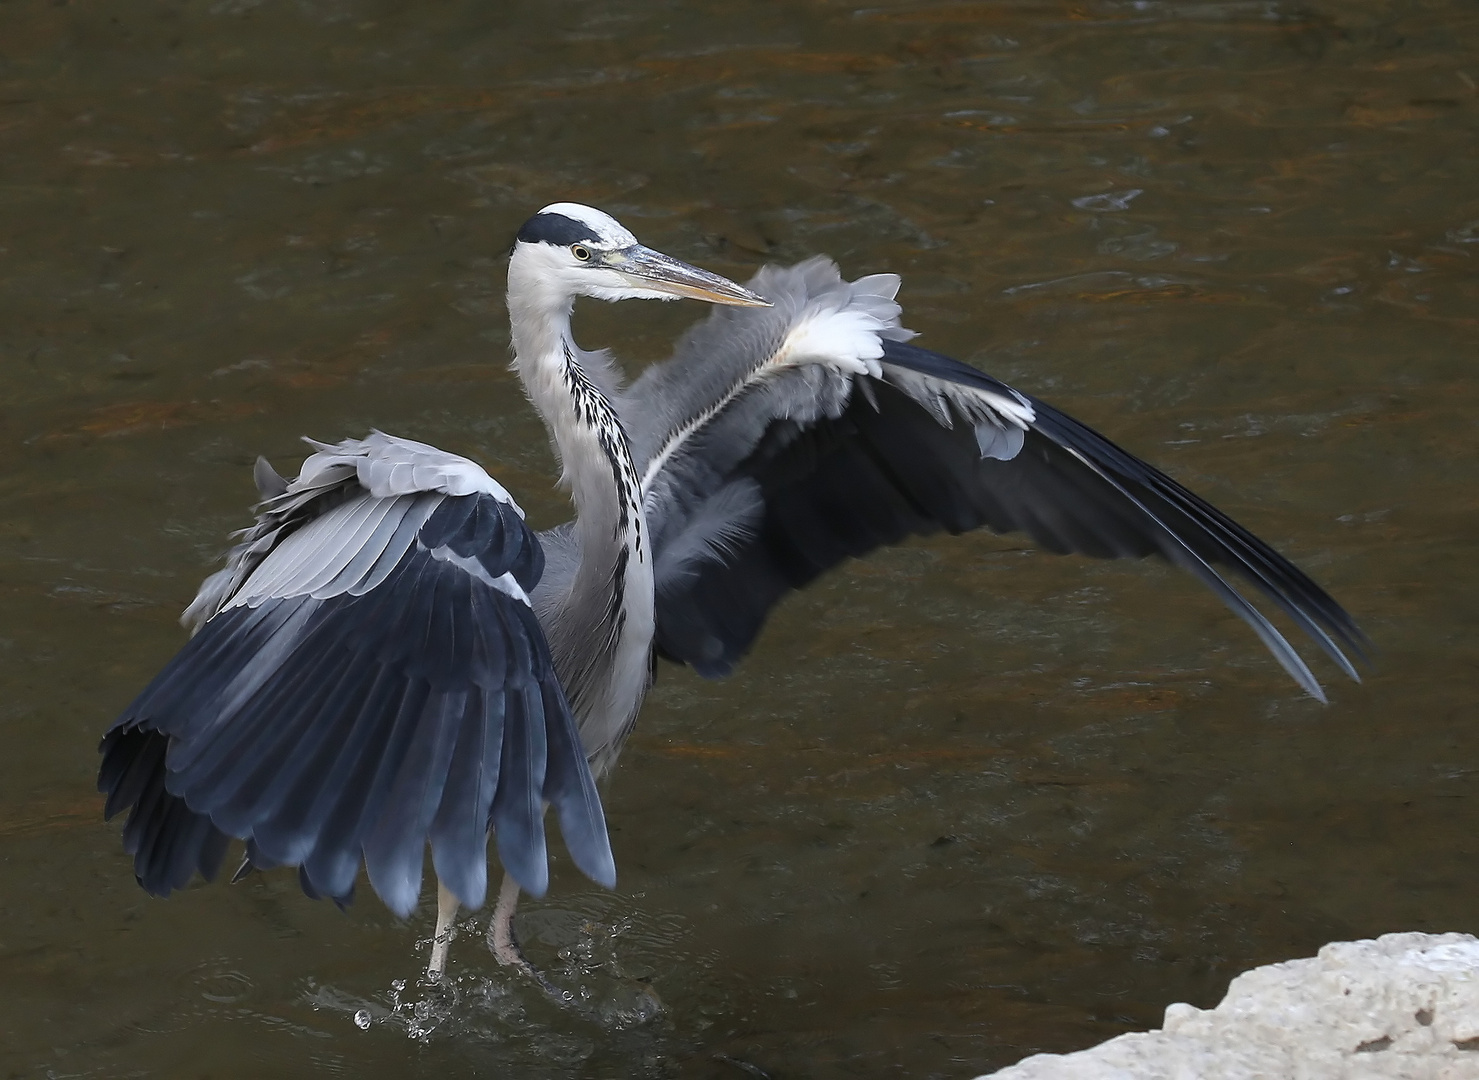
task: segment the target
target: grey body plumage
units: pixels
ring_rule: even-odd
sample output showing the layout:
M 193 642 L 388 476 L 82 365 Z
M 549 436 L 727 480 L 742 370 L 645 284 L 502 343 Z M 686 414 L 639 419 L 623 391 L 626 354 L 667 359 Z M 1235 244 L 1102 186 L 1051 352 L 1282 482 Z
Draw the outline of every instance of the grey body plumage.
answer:
M 760 271 L 746 289 L 648 250 L 602 212 L 557 203 L 525 223 L 509 262 L 509 306 L 516 371 L 548 428 L 577 517 L 535 537 L 510 495 L 471 461 L 388 435 L 320 445 L 291 483 L 259 464 L 260 515 L 184 615 L 196 635 L 107 732 L 99 780 L 110 814 L 129 809 L 124 838 L 142 885 L 160 895 L 217 871 L 230 836 L 246 840 L 249 866 L 297 865 L 305 892 L 347 900 L 362 861 L 377 893 L 402 916 L 415 907 L 427 845 L 442 885 L 435 971 L 458 903 L 479 907 L 487 892 L 486 834 L 493 832 L 506 872 L 528 892 L 547 885 L 543 806 L 552 805 L 577 866 L 608 887 L 616 875 L 594 780 L 614 765 L 649 685 L 654 652 L 714 678 L 733 669 L 780 598 L 844 560 L 931 530 L 1023 531 L 1050 550 L 1104 557 L 1162 556 L 1192 572 L 1247 623 L 1307 693 L 1324 696 L 1303 658 L 1222 573 L 1231 568 L 1354 678 L 1364 639 L 1347 614 L 1306 575 L 1209 504 L 1068 416 L 970 367 L 908 343 L 891 274 L 846 282 L 828 259 Z M 579 350 L 569 328 L 575 295 L 604 299 L 697 297 L 719 306 L 628 387 L 608 355 Z M 506 884 L 500 906 L 505 944 L 516 890 Z

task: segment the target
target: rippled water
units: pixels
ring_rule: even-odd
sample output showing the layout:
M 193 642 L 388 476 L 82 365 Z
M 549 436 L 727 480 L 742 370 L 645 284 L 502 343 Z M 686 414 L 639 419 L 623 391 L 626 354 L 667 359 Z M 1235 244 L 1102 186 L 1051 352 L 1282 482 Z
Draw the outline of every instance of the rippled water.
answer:
M 1167 1002 L 1213 1003 L 1240 969 L 1389 929 L 1479 930 L 1476 795 L 1475 355 L 1479 339 L 1479 16 L 1461 2 L 755 3 L 395 4 L 348 0 L 47 4 L 0 4 L 0 716 L 0 1069 L 15 1076 L 694 1076 L 969 1076 L 1039 1049 L 1070 1050 L 1157 1020 Z M 562 517 L 543 434 L 506 370 L 502 252 L 524 216 L 562 197 L 602 204 L 655 246 L 732 276 L 825 250 L 850 273 L 903 272 L 906 320 L 924 339 L 1049 399 L 1173 472 L 1300 561 L 1358 617 L 1380 651 L 1365 685 L 1335 684 L 1328 709 L 1302 698 L 1241 625 L 1179 573 L 1032 553 L 1018 538 L 929 539 L 852 566 L 784 606 L 741 674 L 718 685 L 666 668 L 606 797 L 622 879 L 614 894 L 593 888 L 561 862 L 549 898 L 526 906 L 520 932 L 576 1007 L 563 1009 L 495 967 L 471 922 L 453 950 L 453 986 L 431 994 L 415 982 L 431 912 L 399 924 L 367 893 L 347 915 L 304 899 L 286 873 L 197 888 L 164 903 L 143 896 L 92 791 L 99 732 L 182 641 L 175 619 L 253 498 L 249 464 L 259 451 L 289 469 L 305 433 L 333 439 L 377 426 L 478 457 L 546 524 Z M 696 307 L 629 304 L 578 313 L 582 343 L 615 345 L 633 367 L 659 356 Z

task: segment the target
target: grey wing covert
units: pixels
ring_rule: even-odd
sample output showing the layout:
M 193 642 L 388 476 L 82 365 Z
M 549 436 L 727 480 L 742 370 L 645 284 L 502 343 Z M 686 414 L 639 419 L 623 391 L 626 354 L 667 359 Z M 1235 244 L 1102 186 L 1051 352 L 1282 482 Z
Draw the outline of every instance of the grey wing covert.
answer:
M 500 859 L 524 890 L 540 896 L 549 882 L 543 818 L 546 803 L 554 806 L 573 861 L 592 879 L 611 887 L 616 876 L 600 803 L 567 702 L 527 596 L 544 568 L 540 545 L 511 498 L 474 465 L 419 445 L 377 434 L 369 440 L 320 448 L 297 481 L 273 497 L 224 570 L 207 582 L 191 612 L 202 621 L 196 634 L 113 724 L 103 739 L 99 789 L 107 794 L 106 817 L 129 810 L 123 838 L 141 885 L 156 896 L 184 887 L 196 872 L 214 878 L 231 837 L 243 839 L 252 867 L 296 866 L 305 893 L 347 902 L 362 861 L 375 891 L 398 916 L 407 916 L 417 903 L 428 842 L 437 875 L 468 908 L 481 906 L 487 891 L 487 834 L 495 831 Z

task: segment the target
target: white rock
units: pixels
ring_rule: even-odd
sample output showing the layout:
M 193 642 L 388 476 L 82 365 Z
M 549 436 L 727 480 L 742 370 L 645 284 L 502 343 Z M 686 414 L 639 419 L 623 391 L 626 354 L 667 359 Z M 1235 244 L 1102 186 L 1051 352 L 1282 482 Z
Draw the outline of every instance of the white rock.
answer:
M 1119 1036 L 1091 1049 L 1067 1055 L 1038 1054 L 990 1075 L 991 1080 L 1431 1080 L 1479 1080 L 1479 940 L 1467 934 L 1396 933 L 1372 940 L 1328 944 L 1314 957 L 1254 969 L 1235 978 L 1221 1004 L 1207 1011 L 1180 1002 L 1167 1007 L 1162 1030 Z

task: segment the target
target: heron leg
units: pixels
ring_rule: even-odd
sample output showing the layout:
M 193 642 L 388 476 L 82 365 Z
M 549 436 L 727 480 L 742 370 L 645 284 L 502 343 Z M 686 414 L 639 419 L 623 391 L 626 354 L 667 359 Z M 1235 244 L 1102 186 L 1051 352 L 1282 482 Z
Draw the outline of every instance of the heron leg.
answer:
M 556 986 L 526 958 L 514 934 L 513 921 L 521 889 L 512 877 L 505 873 L 487 936 L 488 946 L 500 964 L 511 967 L 533 980 L 550 1000 L 563 1007 L 594 1017 L 585 1007 L 576 1003 L 571 993 Z
M 487 936 L 488 946 L 500 964 L 513 967 L 530 976 L 540 978 L 539 974 L 523 953 L 514 934 L 513 921 L 520 893 L 520 887 L 510 874 L 505 873 Z
M 438 914 L 436 928 L 432 943 L 430 957 L 426 975 L 428 981 L 434 983 L 440 980 L 445 970 L 450 940 L 453 934 L 453 921 L 460 907 L 458 899 L 445 884 L 438 879 Z

